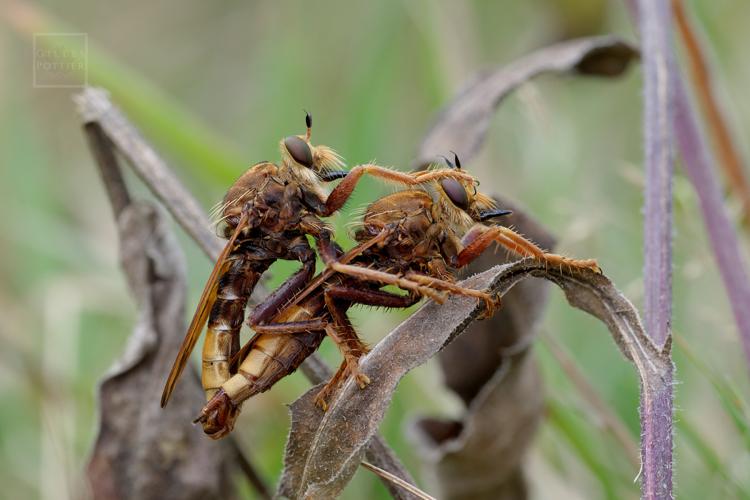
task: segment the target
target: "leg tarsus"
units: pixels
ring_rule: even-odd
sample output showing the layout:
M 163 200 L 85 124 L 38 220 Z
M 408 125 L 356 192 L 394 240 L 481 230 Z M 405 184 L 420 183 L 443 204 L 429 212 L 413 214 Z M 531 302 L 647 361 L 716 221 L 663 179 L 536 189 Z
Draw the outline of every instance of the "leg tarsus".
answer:
M 444 290 L 451 293 L 475 298 L 484 302 L 485 306 L 485 310 L 480 319 L 484 319 L 493 316 L 496 309 L 500 307 L 500 299 L 489 292 L 477 290 L 461 286 L 451 282 L 414 272 L 409 272 L 404 276 L 408 279 L 440 290 Z
M 348 375 L 348 365 L 346 361 L 343 361 L 337 371 L 328 382 L 317 394 L 314 399 L 315 405 L 321 408 L 324 412 L 327 411 L 331 397 L 337 390 Z

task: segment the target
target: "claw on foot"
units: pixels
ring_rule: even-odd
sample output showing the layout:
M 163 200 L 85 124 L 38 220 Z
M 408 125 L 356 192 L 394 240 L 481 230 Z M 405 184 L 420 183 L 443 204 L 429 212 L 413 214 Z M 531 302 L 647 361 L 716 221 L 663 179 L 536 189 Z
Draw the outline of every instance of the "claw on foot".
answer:
M 218 391 L 204 407 L 199 416 L 192 422 L 201 424 L 206 435 L 213 439 L 219 439 L 230 433 L 233 429 L 236 418 L 239 412 L 239 406 L 234 404 L 226 393 L 222 390 Z
M 485 308 L 483 312 L 479 315 L 478 319 L 481 320 L 487 319 L 492 317 L 495 313 L 501 306 L 501 299 L 499 296 L 491 294 L 490 292 L 486 292 L 482 298 L 484 302 Z
M 352 356 L 347 356 L 345 358 L 347 367 L 345 377 L 352 376 L 354 379 L 356 384 L 362 389 L 369 385 L 371 381 L 369 377 L 364 373 L 360 370 L 359 363 L 359 358 Z
M 354 376 L 357 384 L 360 388 L 361 389 L 365 389 L 365 387 L 371 383 L 371 381 L 369 377 L 365 374 L 361 372 L 359 372 Z
M 319 407 L 325 412 L 329 407 L 328 403 L 339 388 L 346 379 L 352 376 L 360 389 L 364 389 L 371 383 L 371 379 L 365 374 L 359 370 L 358 359 L 354 358 L 353 360 L 346 360 L 346 367 L 336 373 L 333 377 L 318 393 L 314 399 L 314 404 Z

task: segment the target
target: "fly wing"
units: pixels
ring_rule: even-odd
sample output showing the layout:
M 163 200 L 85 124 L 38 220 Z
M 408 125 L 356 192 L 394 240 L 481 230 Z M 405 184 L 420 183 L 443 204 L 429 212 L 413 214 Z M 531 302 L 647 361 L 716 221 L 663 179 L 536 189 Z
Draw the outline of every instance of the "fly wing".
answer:
M 174 389 L 176 383 L 188 361 L 191 353 L 206 323 L 211 309 L 215 301 L 219 279 L 226 271 L 228 263 L 227 258 L 234 248 L 236 239 L 246 224 L 247 220 L 244 213 L 235 230 L 220 255 L 205 286 L 195 313 L 168 377 L 164 388 L 161 400 L 161 408 L 166 405 Z

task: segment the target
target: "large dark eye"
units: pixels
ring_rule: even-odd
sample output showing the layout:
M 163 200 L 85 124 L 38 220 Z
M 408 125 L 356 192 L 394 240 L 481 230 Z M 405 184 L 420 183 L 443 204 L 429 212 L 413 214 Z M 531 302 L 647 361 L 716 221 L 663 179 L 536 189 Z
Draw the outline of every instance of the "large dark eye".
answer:
M 441 187 L 454 205 L 464 210 L 468 209 L 469 202 L 467 194 L 464 187 L 457 181 L 451 178 L 447 178 L 440 181 Z
M 311 150 L 305 141 L 296 136 L 289 136 L 284 141 L 284 145 L 287 150 L 293 159 L 298 163 L 311 169 L 313 165 L 313 158 Z

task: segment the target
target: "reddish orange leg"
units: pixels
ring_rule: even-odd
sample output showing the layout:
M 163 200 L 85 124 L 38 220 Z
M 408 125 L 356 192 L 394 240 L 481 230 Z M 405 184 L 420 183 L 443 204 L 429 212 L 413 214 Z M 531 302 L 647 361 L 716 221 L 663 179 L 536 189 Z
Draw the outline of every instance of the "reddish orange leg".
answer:
M 372 164 L 363 164 L 352 168 L 349 173 L 336 187 L 327 198 L 325 209 L 321 215 L 328 216 L 339 210 L 350 196 L 359 180 L 363 175 L 368 174 L 396 183 L 404 185 L 417 185 L 434 180 L 449 177 L 467 181 L 474 182 L 473 176 L 460 170 L 454 169 L 447 169 L 409 174 Z
M 314 399 L 314 403 L 324 411 L 327 411 L 329 402 L 341 384 L 349 375 L 348 364 L 346 360 L 344 360 L 337 371 L 330 380 L 317 394 Z
M 357 376 L 356 373 L 360 373 L 364 378 L 360 377 L 357 382 L 360 387 L 369 382 L 369 378 L 359 371 L 359 358 L 368 351 L 367 346 L 360 341 L 345 313 L 346 304 L 353 303 L 383 307 L 404 308 L 415 304 L 421 299 L 420 295 L 413 293 L 403 296 L 379 290 L 373 290 L 343 286 L 332 286 L 326 289 L 326 305 L 335 322 L 341 326 L 341 332 L 333 332 L 343 340 L 349 340 L 336 345 L 345 345 L 355 357 L 355 360 L 345 357 L 338 371 L 329 382 L 318 394 L 315 400 L 316 404 L 325 411 L 328 406 L 328 402 L 343 381 L 351 375 Z M 352 365 L 357 370 L 352 372 Z M 338 300 L 344 301 L 341 305 Z
M 325 330 L 327 335 L 332 339 L 339 349 L 348 368 L 349 373 L 353 375 L 358 386 L 363 389 L 371 382 L 368 376 L 361 371 L 359 367 L 359 358 L 365 355 L 368 351 L 367 347 L 355 336 L 347 335 L 345 328 L 340 330 L 330 323 Z
M 579 269 L 587 269 L 601 274 L 601 270 L 594 259 L 581 260 L 568 258 L 560 255 L 545 252 L 533 243 L 510 229 L 500 226 L 489 227 L 482 225 L 476 225 L 463 237 L 464 249 L 451 262 L 456 267 L 463 267 L 478 257 L 492 242 L 496 242 L 514 253 L 524 257 L 532 257 L 555 267 L 567 266 L 570 270 Z
M 495 311 L 500 305 L 500 299 L 487 292 L 464 287 L 451 282 L 414 272 L 409 272 L 404 276 L 408 279 L 440 290 L 444 290 L 458 295 L 462 295 L 475 298 L 484 302 L 485 308 L 482 318 L 488 318 L 494 315 Z

